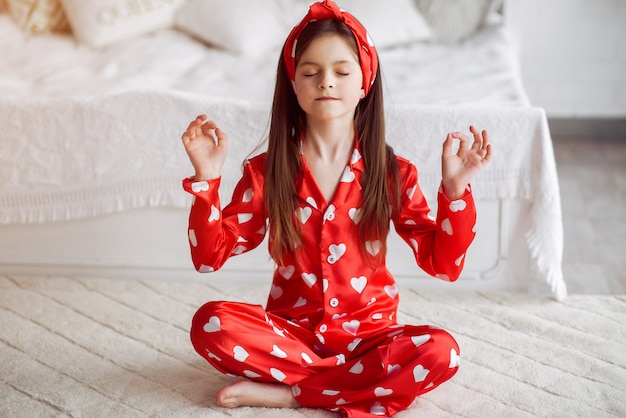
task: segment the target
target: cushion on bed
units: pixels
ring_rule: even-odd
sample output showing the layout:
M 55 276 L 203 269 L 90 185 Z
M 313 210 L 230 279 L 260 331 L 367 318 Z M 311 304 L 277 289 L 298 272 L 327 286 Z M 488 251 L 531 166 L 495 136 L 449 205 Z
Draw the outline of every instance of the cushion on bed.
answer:
M 156 0 L 137 2 L 125 2 L 117 0 L 61 0 L 75 35 L 79 41 L 94 47 L 100 47 L 138 35 L 150 32 L 159 29 L 171 27 L 173 23 L 175 13 L 185 0 Z
M 431 40 L 431 29 L 425 19 L 415 5 L 412 0 L 388 0 L 384 2 L 377 0 L 340 0 L 336 3 L 351 13 L 367 28 L 377 48 L 381 49 L 404 45 L 415 42 Z
M 283 10 L 283 2 L 274 0 L 189 0 L 179 10 L 175 19 L 175 27 L 209 44 L 218 48 L 246 55 L 257 55 L 269 50 L 279 48 L 289 33 L 290 28 L 285 22 Z
M 7 0 L 5 6 L 4 1 L 0 1 L 0 12 L 3 12 L 7 5 L 11 16 L 25 32 L 32 34 L 68 30 L 69 26 L 62 6 L 59 0 Z
M 414 0 L 417 5 L 418 9 L 422 12 L 432 31 L 433 41 L 447 43 L 454 43 L 459 42 L 475 33 L 484 23 L 487 16 L 492 7 L 503 0 Z

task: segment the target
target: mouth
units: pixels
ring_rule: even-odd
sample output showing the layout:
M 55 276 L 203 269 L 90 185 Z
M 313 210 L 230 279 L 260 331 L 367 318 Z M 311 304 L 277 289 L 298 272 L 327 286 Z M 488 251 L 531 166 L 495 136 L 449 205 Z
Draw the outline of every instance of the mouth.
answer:
M 340 99 L 333 97 L 319 97 L 321 98 L 317 98 L 316 101 L 335 101 Z

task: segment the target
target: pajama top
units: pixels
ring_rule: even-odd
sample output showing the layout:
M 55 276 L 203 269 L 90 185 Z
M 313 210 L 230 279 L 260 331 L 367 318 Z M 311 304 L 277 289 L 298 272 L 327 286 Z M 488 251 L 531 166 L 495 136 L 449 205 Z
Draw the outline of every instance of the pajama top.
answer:
M 313 331 L 328 355 L 349 354 L 370 334 L 395 324 L 398 301 L 398 288 L 382 257 L 375 258 L 381 250 L 381 242 L 377 240 L 365 241 L 365 252 L 360 236 L 355 233 L 362 196 L 361 180 L 364 166 L 359 150 L 356 146 L 331 201 L 327 202 L 320 191 L 303 155 L 296 185 L 298 207 L 293 220 L 301 224 L 301 243 L 303 250 L 297 263 L 294 253 L 287 253 L 276 267 L 265 310 Z M 196 183 L 192 177 L 182 181 L 184 189 L 195 196 L 189 217 L 188 233 L 193 263 L 198 272 L 211 272 L 217 270 L 232 256 L 242 254 L 258 246 L 266 235 L 268 222 L 263 199 L 266 154 L 261 154 L 245 162 L 242 177 L 234 190 L 231 202 L 222 209 L 218 192 L 220 178 Z M 464 196 L 460 200 L 449 201 L 440 187 L 438 194 L 438 212 L 435 220 L 429 217 L 430 210 L 418 184 L 417 168 L 406 159 L 397 156 L 401 194 L 401 207 L 391 220 L 396 231 L 413 250 L 418 265 L 427 273 L 445 281 L 455 281 L 461 273 L 466 252 L 475 235 L 476 211 L 469 184 Z

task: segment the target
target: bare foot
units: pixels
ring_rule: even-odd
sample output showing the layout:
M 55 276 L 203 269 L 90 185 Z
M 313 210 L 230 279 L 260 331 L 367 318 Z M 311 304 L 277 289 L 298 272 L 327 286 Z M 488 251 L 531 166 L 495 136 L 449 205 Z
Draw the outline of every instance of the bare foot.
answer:
M 221 389 L 217 395 L 217 401 L 218 405 L 229 408 L 233 408 L 243 406 L 256 406 L 280 408 L 297 408 L 299 406 L 292 394 L 290 386 L 282 384 L 265 383 L 261 383 L 249 381 L 239 381 Z

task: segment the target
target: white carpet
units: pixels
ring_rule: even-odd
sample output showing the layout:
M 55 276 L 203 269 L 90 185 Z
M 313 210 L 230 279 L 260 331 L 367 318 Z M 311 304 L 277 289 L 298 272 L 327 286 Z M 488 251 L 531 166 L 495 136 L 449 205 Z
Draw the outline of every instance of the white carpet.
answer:
M 0 277 L 0 417 L 35 417 L 39 416 L 140 417 L 335 417 L 332 413 L 308 409 L 289 410 L 240 408 L 232 410 L 217 407 L 214 401 L 217 390 L 234 379 L 218 374 L 194 352 L 187 336 L 190 319 L 198 306 L 211 299 L 228 299 L 264 303 L 268 284 L 235 286 L 219 281 L 197 283 L 82 279 L 78 278 L 22 278 Z M 462 360 L 460 370 L 453 379 L 415 402 L 410 409 L 396 416 L 400 418 L 415 417 L 625 417 L 626 410 L 626 296 L 570 296 L 561 303 L 549 298 L 512 294 L 424 291 L 401 289 L 400 320 L 409 323 L 429 323 L 445 328 L 455 335 L 461 347 Z

